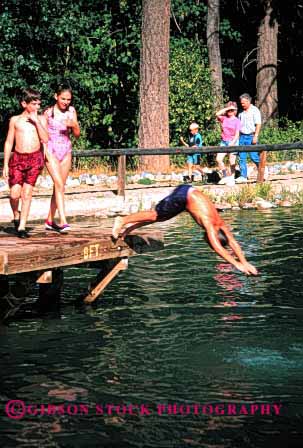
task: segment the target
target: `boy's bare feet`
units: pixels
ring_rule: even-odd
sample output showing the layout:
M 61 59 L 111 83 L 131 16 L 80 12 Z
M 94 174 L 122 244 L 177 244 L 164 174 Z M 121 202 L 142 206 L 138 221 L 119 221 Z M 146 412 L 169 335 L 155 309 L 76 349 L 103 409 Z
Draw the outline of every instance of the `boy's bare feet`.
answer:
M 114 223 L 112 230 L 112 235 L 114 239 L 118 239 L 120 233 L 123 226 L 123 218 L 118 216 L 118 217 L 115 218 Z

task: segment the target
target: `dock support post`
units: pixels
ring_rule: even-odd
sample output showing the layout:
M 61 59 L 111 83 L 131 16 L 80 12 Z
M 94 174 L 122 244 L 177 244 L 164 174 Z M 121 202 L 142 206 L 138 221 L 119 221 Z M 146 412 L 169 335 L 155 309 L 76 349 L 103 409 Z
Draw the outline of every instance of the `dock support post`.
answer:
M 5 297 L 9 292 L 9 284 L 8 277 L 4 275 L 0 275 L 0 298 Z
M 63 271 L 60 267 L 51 271 L 46 271 L 37 279 L 37 283 L 39 283 L 39 300 L 47 301 L 49 299 L 55 299 L 60 297 L 60 295 L 63 283 Z
M 9 289 L 10 291 L 8 277 L 3 275 L 0 275 L 0 322 L 9 316 L 17 308 L 15 304 L 9 296 Z
M 52 272 L 50 269 L 50 271 L 46 271 L 41 274 L 37 280 L 36 283 L 43 284 L 47 284 L 52 283 L 53 279 Z
M 102 280 L 94 286 L 90 291 L 88 295 L 84 299 L 84 303 L 88 304 L 93 302 L 102 292 L 105 288 L 118 274 L 122 270 L 127 269 L 128 265 L 128 258 L 123 258 L 118 260 L 118 263 L 115 259 L 116 264 L 113 266 L 109 264 L 105 270 L 102 270 L 98 277 Z

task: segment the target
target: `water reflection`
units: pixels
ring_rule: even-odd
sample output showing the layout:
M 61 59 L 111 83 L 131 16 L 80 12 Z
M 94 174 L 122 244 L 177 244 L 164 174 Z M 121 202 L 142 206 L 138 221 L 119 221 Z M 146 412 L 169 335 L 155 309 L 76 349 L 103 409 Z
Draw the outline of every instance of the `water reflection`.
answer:
M 222 297 L 224 300 L 224 304 L 228 305 L 229 302 L 231 306 L 237 303 L 233 300 L 237 297 L 235 296 L 234 291 L 239 291 L 244 285 L 240 278 L 235 274 L 232 266 L 225 264 L 221 263 L 216 265 L 216 270 L 218 273 L 214 275 L 214 279 L 215 279 L 219 287 L 222 288 Z

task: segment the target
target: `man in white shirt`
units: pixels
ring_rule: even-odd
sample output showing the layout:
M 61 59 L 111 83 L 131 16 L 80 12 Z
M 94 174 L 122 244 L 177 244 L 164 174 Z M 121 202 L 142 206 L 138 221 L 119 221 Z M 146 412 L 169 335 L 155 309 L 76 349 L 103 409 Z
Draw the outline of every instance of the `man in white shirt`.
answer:
M 251 95 L 245 93 L 240 96 L 240 101 L 243 111 L 239 114 L 239 118 L 241 122 L 240 135 L 239 142 L 239 146 L 244 145 L 252 145 L 257 144 L 262 122 L 261 119 L 261 114 L 259 109 L 251 103 Z M 246 161 L 248 153 L 242 151 L 239 155 L 240 177 L 236 179 L 236 183 L 243 183 L 247 182 L 247 165 Z M 250 152 L 250 158 L 256 165 L 258 167 L 260 158 L 258 152 Z

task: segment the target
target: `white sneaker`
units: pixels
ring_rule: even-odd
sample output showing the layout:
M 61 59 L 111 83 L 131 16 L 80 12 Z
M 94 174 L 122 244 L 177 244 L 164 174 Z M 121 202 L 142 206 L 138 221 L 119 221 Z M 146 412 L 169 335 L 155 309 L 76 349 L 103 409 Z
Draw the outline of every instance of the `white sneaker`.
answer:
M 114 223 L 112 230 L 112 235 L 115 240 L 117 240 L 119 237 L 119 235 L 123 226 L 123 218 L 119 216 L 115 218 Z
M 241 176 L 236 179 L 235 180 L 236 183 L 247 183 L 248 179 L 242 176 Z
M 220 185 L 230 185 L 235 183 L 235 181 L 234 174 L 231 174 L 233 175 L 226 176 L 221 179 L 218 183 Z
M 218 185 L 225 185 L 226 183 L 227 177 L 225 177 L 221 178 L 221 179 L 218 183 Z
M 225 185 L 231 187 L 235 186 L 235 180 L 234 175 L 230 175 L 232 176 L 227 176 L 225 181 Z

